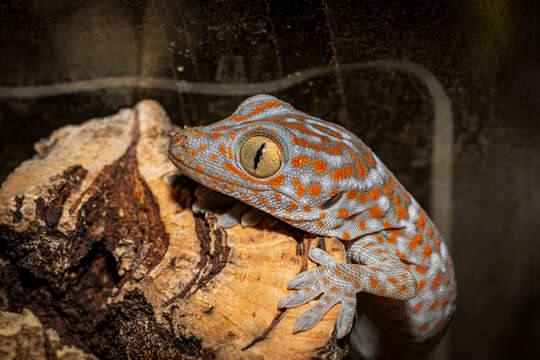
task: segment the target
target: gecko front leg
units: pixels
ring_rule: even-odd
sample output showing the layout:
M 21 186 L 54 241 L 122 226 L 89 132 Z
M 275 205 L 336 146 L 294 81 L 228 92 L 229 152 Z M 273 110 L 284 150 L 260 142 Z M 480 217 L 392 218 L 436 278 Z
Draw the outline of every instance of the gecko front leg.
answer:
M 400 260 L 385 243 L 384 238 L 380 235 L 368 235 L 356 241 L 349 251 L 347 257 L 351 260 L 359 262 L 359 264 L 345 263 L 339 263 L 333 260 L 327 252 L 317 248 L 310 249 L 309 258 L 320 265 L 315 269 L 303 272 L 296 276 L 288 285 L 288 289 L 301 289 L 278 302 L 278 308 L 290 308 L 304 304 L 323 293 L 318 303 L 299 318 L 295 324 L 293 332 L 305 331 L 316 325 L 328 310 L 336 304 L 341 302 L 341 308 L 336 326 L 338 339 L 344 337 L 351 329 L 354 318 L 356 306 L 356 294 L 361 291 L 396 299 L 405 300 L 416 296 L 416 281 L 413 276 Z

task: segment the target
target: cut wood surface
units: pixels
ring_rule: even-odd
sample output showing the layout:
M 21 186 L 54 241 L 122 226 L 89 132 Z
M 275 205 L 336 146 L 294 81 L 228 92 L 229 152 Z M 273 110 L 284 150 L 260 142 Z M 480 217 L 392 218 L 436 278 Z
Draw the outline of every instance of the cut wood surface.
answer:
M 81 125 L 61 128 L 35 145 L 37 154 L 20 165 L 5 181 L 0 191 L 0 298 L 5 299 L 0 309 L 20 313 L 24 307 L 30 309 L 45 326 L 57 331 L 63 343 L 75 346 L 100 358 L 220 358 L 275 359 L 342 358 L 346 351 L 348 338 L 338 341 L 332 333 L 340 306 L 332 308 L 319 324 L 309 331 L 293 334 L 292 329 L 297 318 L 316 302 L 284 311 L 277 310 L 277 301 L 291 293 L 285 286 L 298 272 L 316 267 L 306 256 L 310 247 L 322 246 L 337 260 L 344 261 L 345 251 L 340 241 L 307 234 L 269 216 L 254 228 L 235 227 L 223 230 L 216 225 L 218 214 L 212 212 L 195 216 L 190 209 L 195 184 L 180 174 L 168 160 L 166 152 L 170 133 L 175 130 L 162 108 L 154 101 L 146 100 L 109 118 L 89 120 Z

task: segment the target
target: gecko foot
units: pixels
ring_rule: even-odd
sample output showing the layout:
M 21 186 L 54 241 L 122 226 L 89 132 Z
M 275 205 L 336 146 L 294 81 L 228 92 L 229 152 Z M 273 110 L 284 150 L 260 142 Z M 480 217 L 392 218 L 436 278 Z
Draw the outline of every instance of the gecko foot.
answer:
M 343 337 L 350 332 L 354 318 L 356 306 L 356 293 L 362 290 L 362 286 L 359 282 L 359 270 L 358 265 L 335 262 L 327 252 L 317 248 L 312 248 L 309 253 L 309 258 L 320 265 L 315 269 L 303 272 L 296 276 L 288 285 L 288 289 L 300 289 L 299 291 L 280 300 L 277 308 L 291 308 L 307 303 L 322 293 L 323 295 L 318 303 L 298 318 L 294 326 L 293 332 L 305 331 L 313 327 L 321 320 L 325 313 L 337 303 L 341 303 L 341 308 L 336 326 L 338 339 Z

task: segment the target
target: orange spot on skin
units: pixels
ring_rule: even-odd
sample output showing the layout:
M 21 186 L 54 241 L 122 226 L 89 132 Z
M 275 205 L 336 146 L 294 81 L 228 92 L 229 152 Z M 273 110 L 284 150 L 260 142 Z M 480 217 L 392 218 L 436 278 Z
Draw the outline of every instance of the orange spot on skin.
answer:
M 404 285 L 402 285 L 398 287 L 398 292 L 401 293 L 406 291 L 407 289 L 408 288 Z
M 383 222 L 383 227 L 384 229 L 388 229 L 393 227 L 393 225 L 386 221 Z
M 373 278 L 370 278 L 370 284 L 371 288 L 376 289 L 379 287 L 379 281 Z
M 319 196 L 321 190 L 319 185 L 317 184 L 313 184 L 309 187 L 309 191 L 312 196 Z
M 349 165 L 346 166 L 346 167 L 339 169 L 334 170 L 332 173 L 332 177 L 337 181 L 341 181 L 351 176 L 354 172 L 353 168 Z
M 448 285 L 450 281 L 450 276 L 451 275 L 447 274 L 444 281 L 445 285 Z
M 432 238 L 433 234 L 433 230 L 432 227 L 429 227 L 428 230 L 428 237 L 431 238 Z
M 228 129 L 229 127 L 230 126 L 221 125 L 223 126 L 219 126 L 213 129 L 216 131 L 223 131 Z
M 391 283 L 394 285 L 396 285 L 397 281 L 395 278 L 390 278 L 389 281 Z
M 434 301 L 434 302 L 428 310 L 430 311 L 430 312 L 435 310 L 437 309 L 439 304 L 439 300 L 438 299 Z
M 431 323 L 427 322 L 423 324 L 418 328 L 418 331 L 423 332 L 427 330 L 428 330 L 428 329 L 430 325 L 430 324 Z
M 422 236 L 419 234 L 415 234 L 409 244 L 408 248 L 412 251 L 413 250 L 422 244 L 423 242 Z
M 320 218 L 324 218 L 328 215 L 327 214 L 326 212 L 322 212 L 319 214 Z
M 360 193 L 358 197 L 358 201 L 362 203 L 368 200 L 368 194 L 366 193 Z
M 438 238 L 436 238 L 435 243 L 435 248 L 437 252 L 440 250 L 440 239 Z
M 369 211 L 370 216 L 377 219 L 382 217 L 383 214 L 381 209 L 379 207 L 375 206 L 374 206 L 370 208 Z
M 375 245 L 375 243 L 367 243 L 362 246 L 365 248 L 367 248 Z
M 335 144 L 334 142 L 335 146 L 341 149 L 345 149 L 346 147 L 343 143 L 339 142 L 335 142 Z
M 207 149 L 207 145 L 205 144 L 201 144 L 199 147 L 199 151 L 205 151 Z
M 285 127 L 287 127 L 295 129 L 303 133 L 304 134 L 312 136 L 317 137 L 323 142 L 328 143 L 329 139 L 328 138 L 310 130 L 307 128 L 302 124 L 298 123 L 284 122 L 280 121 L 276 121 L 276 123 Z M 297 116 L 293 115 L 293 117 L 300 118 Z
M 235 130 L 231 132 L 230 135 L 231 142 L 234 141 L 235 137 L 237 136 L 238 132 L 239 131 Z
M 219 150 L 221 154 L 225 156 L 227 151 L 226 147 L 224 145 L 220 145 L 218 148 L 218 150 Z
M 373 157 L 372 156 L 371 152 L 368 154 L 363 154 L 363 156 L 367 163 L 374 167 L 376 166 L 376 163 Z
M 230 160 L 234 160 L 234 156 L 233 156 L 231 147 L 229 145 L 228 150 L 228 156 Z
M 277 192 L 275 192 L 274 195 L 275 199 L 279 201 L 283 200 L 282 199 L 281 195 Z
M 359 221 L 358 226 L 360 230 L 365 230 L 366 228 L 366 222 L 364 220 L 360 220 L 362 221 Z
M 424 248 L 424 257 L 430 257 L 432 253 L 432 249 L 429 245 Z
M 355 199 L 358 195 L 358 192 L 355 190 L 349 190 L 346 194 L 346 199 L 349 200 Z
M 384 185 L 384 189 L 387 197 L 390 199 L 392 198 L 393 192 L 392 188 L 389 182 L 386 182 Z
M 217 159 L 217 155 L 216 154 L 212 154 L 210 158 L 211 160 L 211 161 L 215 162 Z
M 407 217 L 407 210 L 403 207 L 399 207 L 396 213 L 399 219 L 403 219 Z
M 426 282 L 423 278 L 422 280 L 418 282 L 417 287 L 418 292 L 422 291 L 425 286 Z
M 420 274 L 424 274 L 425 273 L 427 269 L 425 264 L 421 264 L 423 265 L 416 266 L 415 271 Z
M 418 220 L 417 222 L 417 226 L 419 229 L 423 229 L 425 226 L 425 219 L 426 215 L 424 211 L 422 211 L 422 215 L 421 216 Z
M 305 207 L 304 205 L 304 210 L 305 212 L 309 212 L 311 211 L 311 207 L 310 205 L 306 205 Z
M 400 202 L 400 201 L 399 197 L 394 197 L 393 201 L 396 207 L 401 207 Z
M 397 241 L 397 236 L 399 236 L 402 231 L 402 229 L 395 229 L 397 230 L 393 230 L 390 235 L 387 239 L 387 243 L 388 242 L 392 244 L 395 245 Z
M 405 260 L 407 259 L 407 255 L 399 252 L 400 251 L 396 249 L 396 257 L 397 255 L 400 259 Z
M 318 227 L 322 227 L 323 225 L 323 223 L 320 219 L 318 222 L 317 220 L 316 226 Z
M 356 163 L 357 175 L 362 179 L 366 176 L 367 172 L 367 168 L 357 155 L 357 154 L 350 150 L 348 150 L 348 152 L 355 161 Z
M 289 205 L 290 208 L 295 210 L 299 207 L 298 206 L 296 203 L 292 202 L 290 202 Z
M 282 185 L 284 178 L 284 174 L 282 174 L 273 179 L 268 182 L 273 187 L 278 187 Z
M 192 130 L 200 136 L 203 137 L 207 136 L 207 134 L 197 129 L 194 129 Z
M 293 167 L 302 168 L 305 164 L 309 162 L 309 159 L 306 157 L 302 155 L 301 155 L 293 158 L 291 164 Z
M 259 190 L 251 189 L 249 190 L 255 195 L 257 195 L 261 192 Z
M 312 148 L 317 151 L 324 151 L 332 155 L 339 155 L 342 153 L 338 150 L 330 147 L 322 146 L 317 144 L 311 143 L 305 139 L 296 137 L 296 135 L 292 133 L 291 132 L 291 137 L 294 144 L 305 147 L 309 147 Z
M 329 280 L 323 277 L 321 280 L 326 284 L 329 284 L 331 282 Z
M 266 205 L 268 204 L 268 200 L 264 198 L 263 199 L 259 199 L 258 202 L 262 204 Z
M 325 162 L 321 160 L 316 160 L 313 162 L 313 166 L 317 173 L 325 173 L 327 170 L 327 166 Z
M 194 157 L 197 155 L 197 152 L 193 150 L 191 150 L 190 153 L 191 156 Z
M 441 307 L 445 307 L 447 305 L 448 301 L 448 297 L 445 297 L 442 302 L 441 305 Z
M 299 182 L 301 181 L 297 178 L 294 178 L 292 182 L 293 182 L 293 184 L 297 189 L 296 195 L 299 199 L 304 196 L 304 195 L 306 192 L 306 187 Z
M 346 218 L 348 215 L 348 210 L 346 209 L 342 209 L 338 210 L 338 217 L 342 218 Z
M 350 240 L 351 236 L 350 233 L 346 232 L 343 232 L 343 234 L 342 239 L 345 240 Z
M 442 278 L 442 274 L 440 273 L 438 273 L 433 282 L 431 287 L 433 291 L 434 290 L 437 289 L 440 285 Z
M 223 135 L 220 133 L 213 133 L 209 136 L 213 139 L 217 139 L 221 137 Z
M 371 199 L 375 200 L 379 198 L 381 194 L 379 188 L 374 188 L 370 193 L 369 195 Z
M 273 213 L 275 212 L 275 208 L 271 207 L 267 207 L 267 210 Z
M 406 202 L 409 203 L 411 202 L 410 196 L 407 194 L 406 190 L 402 188 L 402 195 Z
M 413 312 L 417 313 L 418 312 L 422 310 L 423 306 L 423 304 L 421 303 L 416 304 L 413 308 Z
M 266 103 L 265 103 L 258 106 L 249 114 L 248 115 L 240 116 L 237 113 L 232 115 L 230 118 L 238 122 L 242 121 L 251 117 L 265 110 L 270 108 L 274 108 L 282 105 L 286 105 L 286 104 L 279 101 L 271 101 Z
M 382 244 L 383 240 L 382 236 L 378 235 L 377 234 L 376 239 L 380 244 L 381 242 Z M 376 253 L 380 253 L 381 251 L 382 250 L 377 250 Z M 387 251 L 385 250 L 384 250 L 385 252 Z

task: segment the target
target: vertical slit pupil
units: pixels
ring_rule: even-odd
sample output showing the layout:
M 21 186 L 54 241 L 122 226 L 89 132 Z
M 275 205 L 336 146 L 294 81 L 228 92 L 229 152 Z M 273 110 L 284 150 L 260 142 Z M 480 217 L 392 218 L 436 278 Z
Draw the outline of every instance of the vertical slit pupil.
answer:
M 263 143 L 258 149 L 254 158 L 254 169 L 256 170 L 264 153 L 265 147 L 265 143 Z

